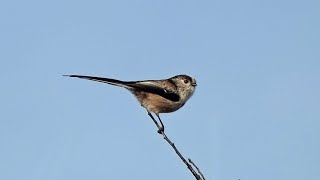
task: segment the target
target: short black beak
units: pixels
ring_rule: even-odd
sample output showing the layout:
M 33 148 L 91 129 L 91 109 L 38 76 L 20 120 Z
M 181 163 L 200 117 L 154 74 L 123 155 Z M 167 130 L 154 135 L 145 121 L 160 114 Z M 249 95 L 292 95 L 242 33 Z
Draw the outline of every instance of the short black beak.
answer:
M 197 83 L 192 83 L 192 86 L 197 86 Z

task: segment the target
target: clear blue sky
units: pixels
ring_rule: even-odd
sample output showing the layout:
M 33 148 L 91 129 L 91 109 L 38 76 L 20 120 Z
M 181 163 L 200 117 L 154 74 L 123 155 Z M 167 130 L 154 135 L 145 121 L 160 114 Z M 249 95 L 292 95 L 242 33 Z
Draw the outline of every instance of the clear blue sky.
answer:
M 126 0 L 108 1 L 53 1 L 1 1 L 0 6 L 0 83 L 0 179 L 5 180 L 105 180 L 109 179 L 116 180 L 137 179 L 141 180 L 194 179 L 172 150 L 156 132 L 155 126 L 131 94 L 123 89 L 85 80 L 66 78 L 62 74 L 77 74 L 103 76 L 125 80 L 160 79 L 179 74 L 188 74 L 196 78 L 198 83 L 196 93 L 183 108 L 174 113 L 162 115 L 167 133 L 184 155 L 193 159 L 209 180 L 287 180 L 320 180 L 320 172 L 320 1 L 315 0 L 227 1 L 168 1 Z

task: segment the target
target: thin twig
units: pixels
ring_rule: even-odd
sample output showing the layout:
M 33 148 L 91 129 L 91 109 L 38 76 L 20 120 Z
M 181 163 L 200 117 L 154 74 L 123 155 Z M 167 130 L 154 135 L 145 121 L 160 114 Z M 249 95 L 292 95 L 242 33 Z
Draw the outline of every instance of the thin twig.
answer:
M 205 178 L 201 171 L 200 170 L 190 158 L 188 158 L 189 163 L 190 163 L 195 167 L 198 172 L 199 175 L 200 173 L 201 178 L 204 180 L 205 180 Z
M 194 165 L 194 163 L 191 163 L 192 161 L 189 164 L 176 147 L 174 143 L 167 137 L 165 133 L 161 127 L 154 118 L 151 114 L 152 113 L 148 113 L 149 117 L 150 116 L 157 127 L 159 131 L 158 131 L 163 137 L 170 146 L 174 149 L 176 153 L 183 162 L 187 167 L 189 170 L 194 176 L 197 180 L 205 180 L 204 176 L 203 175 L 197 167 L 197 166 Z M 199 173 L 199 174 L 195 171 L 191 164 L 196 168 Z

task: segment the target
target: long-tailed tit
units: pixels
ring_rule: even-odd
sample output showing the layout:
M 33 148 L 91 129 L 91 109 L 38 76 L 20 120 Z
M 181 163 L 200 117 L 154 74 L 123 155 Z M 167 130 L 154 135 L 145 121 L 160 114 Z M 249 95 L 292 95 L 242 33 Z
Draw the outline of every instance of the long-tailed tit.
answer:
M 193 94 L 195 90 L 197 84 L 195 79 L 187 75 L 179 75 L 172 77 L 168 79 L 158 80 L 129 81 L 122 81 L 114 79 L 100 77 L 77 75 L 65 75 L 63 76 L 73 77 L 90 80 L 96 81 L 113 85 L 123 87 L 127 89 L 132 93 L 133 93 L 142 106 L 147 110 L 148 114 L 153 120 L 159 128 L 159 133 L 164 130 L 164 126 L 160 118 L 159 113 L 168 113 L 173 112 L 177 110 L 182 107 Z M 151 113 L 152 111 L 158 118 L 162 126 L 160 128 Z

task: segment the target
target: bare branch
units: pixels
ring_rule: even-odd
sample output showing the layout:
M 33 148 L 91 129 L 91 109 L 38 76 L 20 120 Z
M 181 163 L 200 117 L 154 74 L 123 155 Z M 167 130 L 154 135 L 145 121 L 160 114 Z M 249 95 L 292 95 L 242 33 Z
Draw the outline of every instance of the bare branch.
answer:
M 204 176 L 203 175 L 197 166 L 189 159 L 189 162 L 187 161 L 176 147 L 174 143 L 168 138 L 163 130 L 163 126 L 162 128 L 157 121 L 154 118 L 151 114 L 152 113 L 148 113 L 149 117 L 150 116 L 157 127 L 158 129 L 158 133 L 161 134 L 166 141 L 174 150 L 179 157 L 187 167 L 189 170 L 197 180 L 205 180 Z M 198 173 L 194 170 L 193 166 L 197 169 Z
M 205 180 L 205 178 L 201 171 L 200 170 L 190 158 L 188 158 L 189 163 L 190 163 L 195 167 L 198 172 L 199 175 L 200 173 L 201 178 L 204 180 Z

